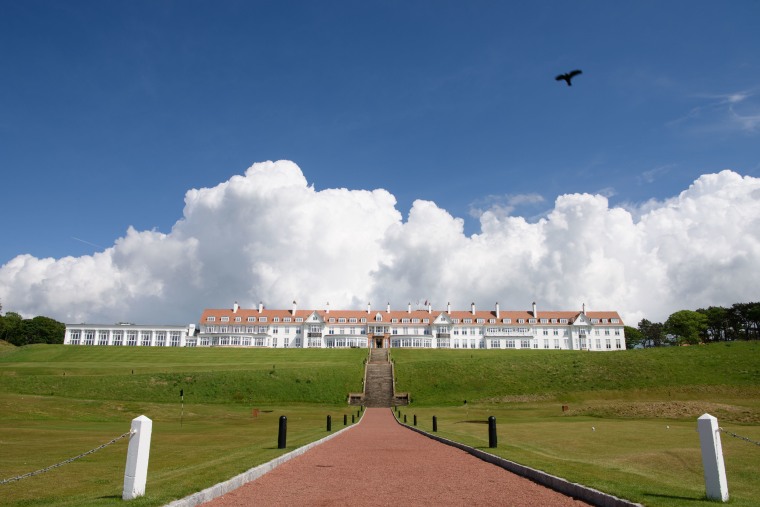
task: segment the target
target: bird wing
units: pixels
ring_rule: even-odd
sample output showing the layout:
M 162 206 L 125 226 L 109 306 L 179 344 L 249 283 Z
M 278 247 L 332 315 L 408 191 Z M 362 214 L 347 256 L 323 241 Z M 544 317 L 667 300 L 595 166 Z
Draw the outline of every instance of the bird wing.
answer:
M 568 77 L 571 78 L 577 75 L 582 74 L 582 71 L 577 69 L 572 71 L 567 74 Z
M 569 77 L 568 76 L 567 74 L 559 74 L 561 75 L 557 75 L 555 79 L 557 81 L 565 80 Z

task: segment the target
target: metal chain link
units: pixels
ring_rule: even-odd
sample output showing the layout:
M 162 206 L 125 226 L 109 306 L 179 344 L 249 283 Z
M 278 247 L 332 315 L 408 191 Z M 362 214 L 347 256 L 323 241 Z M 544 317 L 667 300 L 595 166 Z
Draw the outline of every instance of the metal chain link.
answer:
M 727 434 L 731 436 L 751 443 L 760 446 L 760 442 L 752 440 L 749 438 L 735 434 L 735 433 L 728 431 L 721 427 L 717 428 L 722 432 Z
M 20 480 L 53 470 L 54 469 L 82 458 L 106 447 L 124 438 L 133 434 L 134 433 L 131 429 L 130 431 L 119 436 L 106 443 L 84 453 L 61 462 L 42 469 L 24 474 L 16 477 L 5 479 L 0 481 L 0 485 Z

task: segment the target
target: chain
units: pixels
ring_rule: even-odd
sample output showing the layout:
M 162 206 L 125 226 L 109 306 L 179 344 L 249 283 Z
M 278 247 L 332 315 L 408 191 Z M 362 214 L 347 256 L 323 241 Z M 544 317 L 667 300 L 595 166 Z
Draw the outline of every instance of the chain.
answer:
M 751 443 L 760 446 L 760 442 L 752 440 L 749 438 L 742 436 L 736 434 L 726 430 L 724 428 L 720 427 L 719 426 L 719 431 L 720 431 L 727 434 L 731 436 Z
M 44 473 L 87 456 L 108 446 L 124 438 L 133 434 L 132 430 L 119 436 L 110 441 L 84 453 L 61 462 L 42 469 L 11 478 L 0 481 L 0 485 L 20 480 L 40 474 Z

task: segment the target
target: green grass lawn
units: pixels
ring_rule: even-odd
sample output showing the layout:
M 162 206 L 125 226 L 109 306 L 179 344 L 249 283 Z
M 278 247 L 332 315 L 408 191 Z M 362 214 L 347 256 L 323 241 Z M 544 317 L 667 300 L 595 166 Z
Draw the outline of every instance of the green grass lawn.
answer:
M 394 350 L 398 390 L 412 393 L 412 405 L 401 409 L 410 425 L 416 413 L 419 428 L 432 432 L 432 415 L 438 417 L 438 435 L 486 450 L 516 462 L 650 506 L 706 506 L 715 504 L 704 499 L 704 484 L 696 418 L 706 412 L 718 417 L 721 427 L 760 442 L 760 343 L 734 343 L 699 347 L 638 350 L 606 354 L 544 351 L 444 351 Z M 760 446 L 721 434 L 732 505 L 745 507 L 760 505 Z M 496 416 L 499 442 L 497 449 L 488 449 L 488 416 Z
M 0 480 L 43 468 L 90 450 L 128 431 L 133 418 L 144 414 L 154 421 L 146 496 L 129 503 L 137 506 L 161 505 L 217 483 L 326 435 L 326 416 L 331 414 L 333 432 L 343 428 L 344 413 L 350 425 L 356 409 L 345 404 L 347 392 L 361 391 L 365 350 L 176 349 L 50 346 L 39 345 L 20 348 L 0 347 Z M 126 438 L 98 452 L 44 474 L 0 486 L 0 505 L 124 505 L 121 499 L 127 444 Z M 288 417 L 288 449 L 277 450 L 279 416 Z M 184 412 L 180 405 L 179 390 L 184 389 Z M 259 409 L 258 417 L 253 417 L 253 408 Z

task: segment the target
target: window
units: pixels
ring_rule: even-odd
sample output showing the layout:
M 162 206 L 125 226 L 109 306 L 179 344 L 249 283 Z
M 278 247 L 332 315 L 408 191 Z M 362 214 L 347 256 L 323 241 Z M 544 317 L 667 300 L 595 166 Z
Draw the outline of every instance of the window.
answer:
M 241 322 L 241 317 L 237 316 L 236 318 L 235 316 L 235 322 Z
M 72 330 L 70 333 L 70 344 L 75 345 L 79 345 L 81 333 L 80 330 Z
M 537 320 L 538 319 L 532 318 L 530 318 L 529 321 L 530 324 L 536 324 Z
M 467 324 L 471 324 L 472 323 L 472 319 L 470 318 L 465 318 L 463 321 L 463 323 Z
M 475 321 L 479 324 L 482 324 L 486 321 L 482 318 L 479 318 Z
M 267 322 L 267 317 L 260 317 L 259 320 L 259 322 Z
M 560 319 L 560 324 L 568 324 L 568 319 Z
M 223 316 L 222 318 L 221 316 L 221 321 L 223 322 L 227 322 L 229 321 L 229 317 L 227 316 Z
M 514 349 L 515 347 L 515 340 L 514 340 L 511 339 L 506 341 L 506 347 L 509 349 Z
M 181 333 L 178 331 L 172 331 L 170 335 L 170 346 L 173 347 L 179 347 L 180 345 L 181 337 Z
M 339 318 L 338 321 L 340 323 L 346 323 L 346 318 Z
M 151 344 L 152 332 L 150 331 L 142 331 L 141 334 L 141 346 L 150 346 Z
M 280 322 L 280 318 L 278 317 L 274 317 L 273 320 L 273 322 Z
M 504 318 L 503 320 L 502 318 L 502 323 L 505 324 L 511 324 L 511 319 L 509 318 Z
M 166 340 L 166 331 L 157 331 L 156 334 L 156 341 L 155 339 L 156 346 L 162 346 L 162 347 L 167 345 Z
M 362 323 L 366 323 L 367 321 L 367 319 L 365 318 L 361 318 L 360 321 Z
M 518 324 L 523 324 L 525 323 L 525 319 L 521 318 L 519 319 L 518 320 Z
M 357 318 L 349 318 L 349 323 L 357 323 Z
M 529 349 L 530 347 L 530 340 L 521 340 L 521 348 L 525 349 Z
M 549 322 L 547 318 L 541 318 L 539 323 L 546 324 Z
M 93 330 L 85 330 L 84 346 L 85 345 L 94 345 L 95 337 L 95 331 Z
M 250 322 L 256 322 L 256 317 L 248 317 L 247 321 Z
M 214 322 L 216 320 L 215 317 L 216 316 L 208 316 L 206 320 L 208 321 L 206 322 Z
M 283 320 L 283 322 L 287 322 L 288 323 L 292 321 L 290 317 L 285 317 Z
M 107 330 L 100 330 L 98 334 L 98 345 L 108 345 L 108 334 L 109 334 Z
M 137 331 L 127 331 L 127 338 L 126 345 L 129 346 L 136 346 L 137 344 Z
M 114 331 L 113 334 L 113 345 L 118 346 L 122 346 L 123 344 L 123 332 L 121 331 Z
M 298 323 L 303 322 L 303 318 L 301 317 L 296 317 L 295 321 Z

